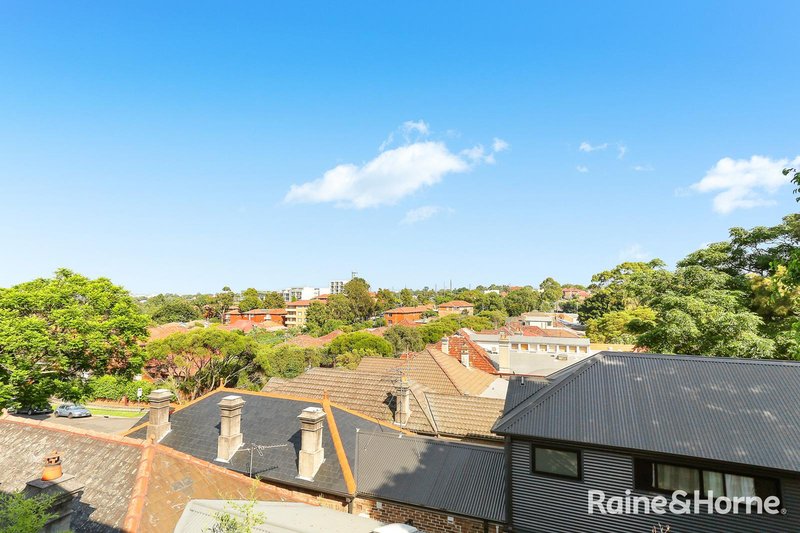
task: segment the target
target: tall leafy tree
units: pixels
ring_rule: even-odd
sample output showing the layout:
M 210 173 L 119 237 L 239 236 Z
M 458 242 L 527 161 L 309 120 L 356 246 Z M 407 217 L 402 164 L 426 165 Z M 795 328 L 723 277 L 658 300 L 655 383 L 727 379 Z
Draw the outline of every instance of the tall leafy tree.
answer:
M 62 268 L 51 278 L 43 278 L 0 290 L 0 406 L 24 403 L 38 403 L 52 395 L 77 400 L 88 393 L 87 377 L 91 374 L 133 374 L 141 369 L 143 360 L 140 344 L 147 336 L 148 317 L 142 313 L 127 291 L 105 278 L 90 279 Z
M 353 312 L 357 320 L 365 320 L 372 316 L 375 311 L 375 301 L 369 291 L 370 286 L 364 279 L 356 277 L 347 282 L 344 286 L 343 293 L 349 301 Z
M 262 304 L 264 308 L 270 309 L 274 309 L 285 308 L 286 303 L 281 294 L 274 291 L 270 291 L 265 294 L 262 300 Z
M 262 301 L 257 290 L 254 288 L 249 288 L 242 292 L 242 297 L 239 303 L 239 311 L 244 312 L 251 311 L 249 310 L 260 308 Z

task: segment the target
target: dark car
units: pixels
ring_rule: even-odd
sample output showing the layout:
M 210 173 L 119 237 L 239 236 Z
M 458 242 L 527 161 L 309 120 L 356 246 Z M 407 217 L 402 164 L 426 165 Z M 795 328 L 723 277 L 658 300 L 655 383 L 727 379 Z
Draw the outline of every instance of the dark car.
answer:
M 19 408 L 8 408 L 9 413 L 16 414 L 36 415 L 43 414 L 48 414 L 54 412 L 50 405 L 44 404 L 46 405 L 32 406 L 23 406 Z

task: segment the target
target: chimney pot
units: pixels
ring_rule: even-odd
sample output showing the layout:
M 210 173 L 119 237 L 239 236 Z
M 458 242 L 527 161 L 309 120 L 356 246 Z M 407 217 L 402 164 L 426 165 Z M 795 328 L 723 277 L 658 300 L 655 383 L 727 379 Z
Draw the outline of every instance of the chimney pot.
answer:
M 60 478 L 63 474 L 60 453 L 55 450 L 45 457 L 45 464 L 41 481 L 51 481 Z
M 147 428 L 147 439 L 151 438 L 156 442 L 160 441 L 171 429 L 169 418 L 170 401 L 172 397 L 172 392 L 166 389 L 158 389 L 151 392 L 148 397 L 150 409 L 149 410 L 149 420 Z
M 461 359 L 462 365 L 466 367 L 466 368 L 470 368 L 470 353 L 468 347 L 466 347 L 466 346 L 462 348 L 461 353 Z
M 241 432 L 241 413 L 245 402 L 240 395 L 230 395 L 225 397 L 219 402 L 220 414 L 220 434 L 218 438 L 218 444 L 217 461 L 228 462 L 241 446 L 243 442 L 243 436 Z
M 298 459 L 298 478 L 308 480 L 312 480 L 324 461 L 324 449 L 322 445 L 322 441 L 323 421 L 326 415 L 323 409 L 319 407 L 306 407 L 297 418 L 300 420 L 301 430 L 301 448 Z

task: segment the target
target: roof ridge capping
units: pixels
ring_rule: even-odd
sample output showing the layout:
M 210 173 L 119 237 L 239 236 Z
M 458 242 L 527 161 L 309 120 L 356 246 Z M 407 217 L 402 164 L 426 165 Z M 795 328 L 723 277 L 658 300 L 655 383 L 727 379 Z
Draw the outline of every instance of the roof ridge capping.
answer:
M 635 352 L 603 351 L 595 355 L 603 354 L 607 357 L 620 358 L 643 358 L 661 360 L 676 360 L 699 361 L 723 364 L 751 364 L 762 365 L 795 366 L 800 365 L 800 361 L 777 359 L 752 358 L 729 356 L 708 356 L 688 354 L 664 354 L 647 352 L 643 353 Z

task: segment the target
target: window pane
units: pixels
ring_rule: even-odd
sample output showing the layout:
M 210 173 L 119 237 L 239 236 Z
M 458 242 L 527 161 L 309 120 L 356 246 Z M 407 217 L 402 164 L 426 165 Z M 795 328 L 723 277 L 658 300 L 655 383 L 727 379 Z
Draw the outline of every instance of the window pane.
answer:
M 578 453 L 544 448 L 536 447 L 534 461 L 536 472 L 560 475 L 579 478 L 579 466 Z
M 752 477 L 729 474 L 725 474 L 725 478 L 726 496 L 731 497 L 750 497 L 756 495 L 755 486 L 755 482 Z
M 707 496 L 709 492 L 713 492 L 714 497 L 718 497 L 725 496 L 725 481 L 724 476 L 721 472 L 703 471 L 703 480 L 704 488 Z
M 696 469 L 662 464 L 656 464 L 657 482 L 657 488 L 670 491 L 681 490 L 685 491 L 689 493 L 700 489 L 700 471 Z

